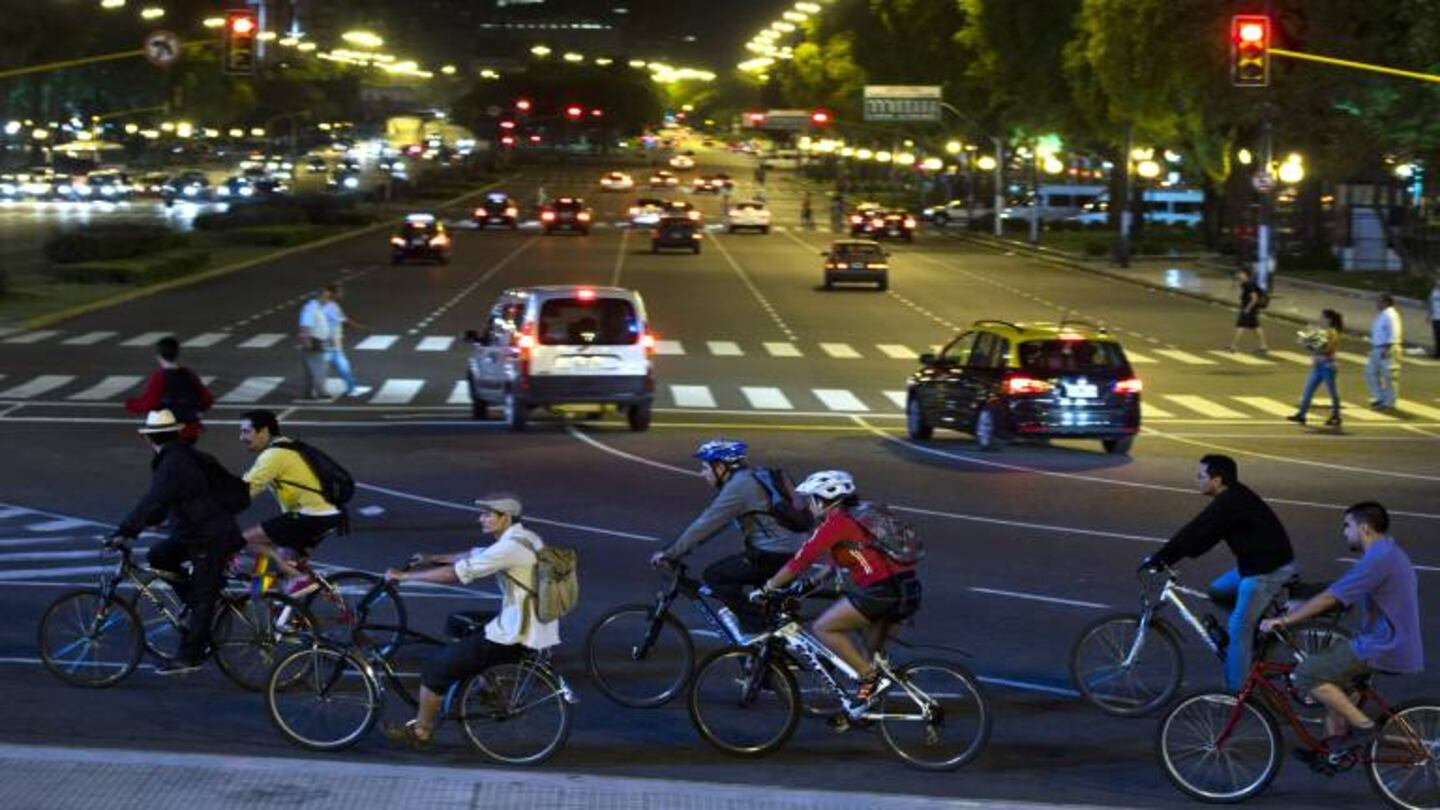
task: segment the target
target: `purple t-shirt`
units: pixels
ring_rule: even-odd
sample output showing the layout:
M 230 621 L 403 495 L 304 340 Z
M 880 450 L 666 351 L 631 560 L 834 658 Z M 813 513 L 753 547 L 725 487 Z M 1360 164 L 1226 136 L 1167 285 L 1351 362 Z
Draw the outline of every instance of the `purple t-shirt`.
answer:
M 1420 630 L 1417 581 L 1415 571 L 1407 555 L 1390 536 L 1385 536 L 1373 543 L 1358 562 L 1344 575 L 1328 587 L 1328 592 L 1348 607 L 1360 601 L 1363 613 L 1358 632 L 1350 643 L 1357 657 L 1376 669 L 1400 673 L 1418 673 L 1424 670 L 1423 648 Z

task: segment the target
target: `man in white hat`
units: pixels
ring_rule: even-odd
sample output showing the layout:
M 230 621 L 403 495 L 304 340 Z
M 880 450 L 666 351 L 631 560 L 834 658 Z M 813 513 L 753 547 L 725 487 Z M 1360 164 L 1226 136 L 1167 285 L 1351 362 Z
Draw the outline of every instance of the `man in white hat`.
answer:
M 170 536 L 152 545 L 146 557 L 151 566 L 177 575 L 176 589 L 189 608 L 189 620 L 177 657 L 156 667 L 157 675 L 179 674 L 199 669 L 209 648 L 214 607 L 222 587 L 226 558 L 243 547 L 243 540 L 233 515 L 221 504 L 213 488 L 209 467 L 220 463 L 181 439 L 182 424 L 170 410 L 150 411 L 139 433 L 147 438 L 153 452 L 151 487 L 117 529 L 113 539 L 132 540 L 148 527 L 168 521 Z M 180 565 L 188 558 L 193 568 L 187 582 Z

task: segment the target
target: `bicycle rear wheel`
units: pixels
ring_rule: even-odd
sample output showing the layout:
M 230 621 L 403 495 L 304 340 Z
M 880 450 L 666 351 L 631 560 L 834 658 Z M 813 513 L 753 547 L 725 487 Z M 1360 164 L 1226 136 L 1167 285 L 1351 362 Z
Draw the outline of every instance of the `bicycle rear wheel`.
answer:
M 1166 775 L 1179 790 L 1196 799 L 1212 802 L 1239 802 L 1260 794 L 1276 776 L 1281 764 L 1281 732 L 1272 715 L 1253 701 L 1240 704 L 1236 696 L 1218 692 L 1193 695 L 1181 701 L 1162 720 L 1157 737 L 1157 749 Z
M 970 762 L 984 749 L 991 731 L 992 717 L 987 699 L 978 681 L 962 667 L 941 661 L 921 661 L 906 665 L 896 673 L 898 681 L 887 690 L 879 703 L 881 736 L 888 748 L 907 764 L 923 770 L 953 770 Z
M 335 590 L 331 591 L 322 586 L 305 598 L 304 606 L 315 623 L 315 631 L 320 637 L 337 644 L 347 646 L 356 643 L 355 631 L 363 631 L 366 642 L 387 657 L 402 642 L 408 626 L 408 613 L 397 589 L 378 575 L 362 571 L 343 571 L 324 576 Z
M 269 717 L 280 734 L 295 745 L 314 751 L 337 751 L 351 747 L 373 728 L 380 714 L 382 694 L 365 661 L 351 651 L 317 644 L 290 653 L 278 661 L 266 682 L 265 696 Z
M 248 596 L 220 600 L 212 636 L 212 645 L 216 662 L 227 678 L 243 689 L 257 692 L 264 689 L 275 663 L 304 644 L 312 624 L 303 607 L 282 594 L 267 592 L 257 599 Z
M 800 700 L 794 678 L 780 662 L 770 658 L 762 669 L 757 651 L 744 647 L 727 647 L 712 653 L 697 668 L 689 695 L 689 711 L 693 725 L 705 740 L 726 753 L 747 757 L 761 757 L 779 749 L 795 731 L 801 715 Z
M 1149 624 L 1142 646 L 1127 666 L 1126 660 L 1135 644 L 1139 629 L 1139 618 L 1133 615 L 1118 614 L 1097 620 L 1083 630 L 1072 647 L 1069 663 L 1072 679 L 1083 698 L 1107 713 L 1119 716 L 1142 716 L 1168 703 L 1179 689 L 1183 676 L 1183 659 L 1179 645 L 1168 626 L 1156 620 Z
M 97 589 L 65 593 L 52 602 L 43 615 L 38 627 L 38 651 L 44 667 L 54 676 L 71 685 L 96 688 L 112 686 L 129 676 L 137 666 L 143 651 L 140 621 L 128 604 L 117 598 L 104 596 Z
M 1440 705 L 1424 699 L 1396 706 L 1389 716 L 1385 718 L 1381 733 L 1369 752 L 1368 771 L 1372 785 L 1391 807 L 1407 809 L 1440 807 Z
M 570 706 L 559 680 L 546 668 L 529 661 L 518 661 L 491 666 L 467 682 L 461 692 L 459 714 L 462 727 L 471 744 L 484 755 L 500 763 L 523 765 L 539 764 L 551 758 L 564 744 L 569 735 L 572 721 Z
M 693 671 L 695 655 L 693 642 L 687 629 L 668 611 L 657 618 L 652 616 L 653 606 L 640 604 L 618 606 L 597 619 L 588 632 L 585 644 L 587 670 L 594 684 L 610 699 L 621 705 L 633 708 L 653 708 L 665 704 L 683 691 Z

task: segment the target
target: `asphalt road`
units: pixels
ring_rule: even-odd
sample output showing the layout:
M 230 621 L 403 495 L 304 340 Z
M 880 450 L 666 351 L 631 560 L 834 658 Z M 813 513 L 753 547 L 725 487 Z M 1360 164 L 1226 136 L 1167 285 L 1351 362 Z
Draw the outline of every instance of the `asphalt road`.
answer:
M 390 266 L 383 234 L 370 235 L 77 318 L 41 332 L 0 335 L 0 439 L 8 448 L 0 495 L 0 657 L 9 693 L 0 740 L 114 747 L 270 754 L 285 749 L 254 696 L 232 690 L 211 670 L 176 685 L 143 671 L 119 688 L 90 693 L 60 685 L 35 664 L 34 630 L 43 607 L 64 589 L 95 579 L 94 535 L 122 516 L 147 483 L 147 454 L 119 400 L 150 369 L 152 340 L 167 332 L 187 340 L 185 358 L 221 397 L 202 444 L 237 469 L 249 461 L 233 435 L 237 413 L 256 404 L 277 409 L 292 432 L 324 446 L 361 478 L 353 535 L 323 545 L 322 562 L 377 571 L 414 553 L 460 550 L 479 538 L 469 500 L 492 488 L 521 493 L 534 529 L 582 552 L 584 604 L 564 625 L 559 663 L 583 696 L 573 737 L 549 769 L 715 781 L 1157 807 L 1189 804 L 1163 779 L 1154 753 L 1155 719 L 1110 719 L 1076 700 L 1065 663 L 1075 633 L 1103 612 L 1135 607 L 1134 565 L 1205 504 L 1190 483 L 1200 454 L 1225 451 L 1238 457 L 1243 479 L 1272 502 L 1290 531 L 1306 578 L 1331 579 L 1347 566 L 1338 524 L 1345 504 L 1376 497 L 1396 513 L 1394 530 L 1421 569 L 1422 600 L 1440 567 L 1435 542 L 1440 511 L 1440 381 L 1433 366 L 1407 365 L 1399 417 L 1350 407 L 1344 434 L 1302 430 L 1280 418 L 1296 398 L 1306 369 L 1290 358 L 1224 354 L 1234 314 L 1211 304 L 979 249 L 934 232 L 895 248 L 890 291 L 821 291 L 819 251 L 832 235 L 800 229 L 793 187 L 771 180 L 778 227 L 767 236 L 707 232 L 701 255 L 650 255 L 646 236 L 615 226 L 634 194 L 599 194 L 592 172 L 557 168 L 517 176 L 503 187 L 528 205 L 536 192 L 586 194 L 602 224 L 589 237 L 456 229 L 452 264 Z M 682 706 L 638 712 L 614 707 L 586 682 L 578 648 L 591 618 L 615 603 L 648 599 L 661 582 L 644 561 L 706 504 L 707 492 L 687 455 L 701 439 L 730 435 L 749 440 L 758 458 L 801 475 L 820 467 L 852 470 L 867 495 L 905 507 L 932 550 L 922 570 L 927 601 L 908 642 L 964 649 L 968 666 L 988 680 L 997 715 L 991 746 L 977 762 L 953 775 L 909 771 L 864 732 L 835 735 L 809 720 L 784 751 L 762 761 L 734 761 L 712 750 L 693 732 Z M 919 446 L 905 439 L 899 401 L 914 358 L 975 319 L 1050 320 L 1067 317 L 1103 323 L 1123 339 L 1145 383 L 1145 429 L 1129 458 L 1104 455 L 1096 441 L 1012 446 L 1001 453 L 981 453 L 960 433 Z M 481 325 L 494 294 L 508 286 L 543 283 L 620 284 L 643 292 L 660 345 L 655 425 L 633 434 L 618 420 L 539 419 L 525 435 L 473 420 L 459 390 L 467 348 L 458 335 Z M 300 303 L 322 282 L 344 280 L 346 310 L 372 330 L 352 336 L 351 358 L 371 394 L 332 404 L 295 403 L 301 369 L 290 338 Z M 1347 807 L 1376 800 L 1358 772 L 1327 780 L 1291 763 L 1255 806 Z M 414 592 L 411 624 L 437 630 L 446 611 L 493 604 L 492 590 Z M 1218 667 L 1193 640 L 1188 646 L 1187 689 L 1217 686 Z M 376 733 L 344 757 L 356 761 L 419 761 L 422 756 L 391 750 Z M 1390 698 L 1440 691 L 1430 675 L 1381 681 Z M 1199 585 L 1230 563 L 1223 549 L 1185 568 L 1186 581 Z M 1364 405 L 1359 364 L 1341 359 L 1342 400 Z M 435 758 L 455 765 L 474 761 L 452 730 Z M 701 155 L 728 166 L 749 194 L 749 169 L 726 156 Z M 718 538 L 697 554 L 707 560 L 735 549 L 734 538 Z M 719 199 L 698 201 L 710 224 L 719 221 Z M 1426 640 L 1434 650 L 1440 624 L 1426 612 Z M 1284 346 L 1288 328 L 1273 328 L 1271 341 Z M 261 503 L 245 522 L 270 514 Z

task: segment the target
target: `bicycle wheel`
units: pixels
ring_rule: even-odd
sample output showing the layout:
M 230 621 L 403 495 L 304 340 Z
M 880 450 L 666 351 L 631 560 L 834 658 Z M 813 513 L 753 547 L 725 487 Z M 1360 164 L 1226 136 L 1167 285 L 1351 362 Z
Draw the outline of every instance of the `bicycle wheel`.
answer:
M 278 661 L 266 682 L 265 696 L 269 717 L 280 734 L 295 745 L 315 751 L 338 751 L 352 746 L 373 728 L 380 714 L 382 694 L 365 661 L 351 651 L 321 644 L 317 644 L 290 652 Z
M 159 603 L 153 601 L 142 593 L 137 592 L 130 603 L 140 622 L 142 630 L 144 647 L 152 656 L 163 661 L 173 660 L 178 654 L 183 637 L 182 629 L 171 617 L 178 619 L 185 615 L 186 607 L 172 588 L 153 580 L 148 586 L 151 593 Z M 161 608 L 170 612 L 169 617 Z
M 687 629 L 668 610 L 656 620 L 652 616 L 653 606 L 638 604 L 618 606 L 600 617 L 591 625 L 585 643 L 585 657 L 589 676 L 602 693 L 618 704 L 633 708 L 653 708 L 665 704 L 683 691 L 693 671 L 695 655 L 693 642 Z
M 1278 773 L 1281 763 L 1281 732 L 1273 716 L 1260 705 L 1248 701 L 1241 705 L 1234 695 L 1216 692 L 1193 695 L 1181 701 L 1162 720 L 1157 737 L 1157 749 L 1166 775 L 1177 788 L 1191 797 L 1204 801 L 1229 803 L 1243 801 L 1262 792 Z
M 140 621 L 131 608 L 119 599 L 104 596 L 96 589 L 63 594 L 52 602 L 43 615 L 38 627 L 38 651 L 44 667 L 54 676 L 71 685 L 89 687 L 107 687 L 118 683 L 131 674 L 137 666 L 143 651 Z
M 879 708 L 882 715 L 879 724 L 883 742 L 905 763 L 923 770 L 952 770 L 969 763 L 984 749 L 991 731 L 992 717 L 987 699 L 978 681 L 962 667 L 941 661 L 921 661 L 906 665 L 896 672 L 897 682 L 883 694 Z
M 692 723 L 705 740 L 726 753 L 747 757 L 760 757 L 779 749 L 795 731 L 801 712 L 797 685 L 788 670 L 779 661 L 767 660 L 762 671 L 757 650 L 744 647 L 727 647 L 716 651 L 701 662 L 693 678 L 688 701 Z
M 1149 624 L 1143 645 L 1127 667 L 1125 661 L 1135 643 L 1140 621 L 1133 615 L 1118 614 L 1097 620 L 1083 630 L 1072 647 L 1069 663 L 1072 678 L 1083 698 L 1107 713 L 1120 716 L 1142 716 L 1168 703 L 1179 689 L 1183 676 L 1183 659 L 1179 645 L 1168 626 L 1156 620 Z
M 490 759 L 506 764 L 533 765 L 546 761 L 563 746 L 570 732 L 572 720 L 569 702 L 559 680 L 547 668 L 528 661 L 518 661 L 491 666 L 467 682 L 461 692 L 459 711 L 460 722 L 466 736 L 475 748 Z
M 304 606 L 315 623 L 315 631 L 320 637 L 337 644 L 348 646 L 356 642 L 354 634 L 357 629 L 365 633 L 366 641 L 384 655 L 389 655 L 402 640 L 408 626 L 408 615 L 398 590 L 381 576 L 363 571 L 344 571 L 325 576 L 335 591 L 322 587 L 306 596 Z
M 258 600 L 247 595 L 232 599 L 222 599 L 218 607 L 212 638 L 215 659 L 223 673 L 236 685 L 249 691 L 262 691 L 276 662 L 303 644 L 312 624 L 302 606 L 283 594 L 266 592 Z
M 1382 732 L 1369 752 L 1368 770 L 1372 786 L 1391 807 L 1408 809 L 1440 807 L 1440 706 L 1430 700 L 1409 702 L 1396 707 L 1384 721 Z

